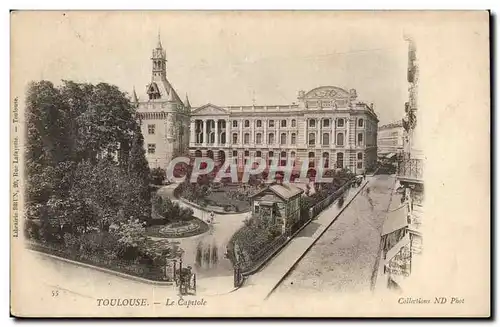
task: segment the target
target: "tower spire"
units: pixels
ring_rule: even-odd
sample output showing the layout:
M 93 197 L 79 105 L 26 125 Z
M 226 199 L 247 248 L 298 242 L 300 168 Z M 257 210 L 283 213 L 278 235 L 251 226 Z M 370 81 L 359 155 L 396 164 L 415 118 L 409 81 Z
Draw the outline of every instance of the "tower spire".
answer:
M 136 93 L 135 86 L 133 88 L 132 98 L 132 102 L 136 103 L 138 102 L 138 98 Z
M 185 103 L 185 107 L 187 108 L 191 108 L 191 107 L 187 93 L 186 92 Z
M 158 40 L 157 47 L 158 49 L 162 49 L 161 38 L 160 33 L 160 29 L 158 29 Z

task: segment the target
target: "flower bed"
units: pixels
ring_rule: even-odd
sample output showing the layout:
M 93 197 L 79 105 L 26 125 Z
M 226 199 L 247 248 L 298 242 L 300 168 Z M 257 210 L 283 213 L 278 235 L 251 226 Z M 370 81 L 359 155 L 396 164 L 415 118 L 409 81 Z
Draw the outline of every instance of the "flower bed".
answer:
M 247 212 L 251 209 L 247 194 L 238 194 L 238 187 L 234 186 L 223 186 L 217 185 L 213 188 L 205 185 L 199 186 L 184 183 L 179 185 L 174 193 L 174 195 L 190 203 L 193 203 L 203 208 L 204 207 L 210 206 L 213 211 L 219 213 L 242 213 Z
M 170 282 L 173 280 L 166 278 L 164 270 L 161 267 L 135 261 L 121 260 L 116 258 L 112 259 L 89 253 L 82 252 L 78 253 L 69 250 L 63 246 L 59 246 L 52 244 L 44 244 L 36 242 L 28 242 L 26 247 L 32 250 L 79 262 L 114 271 L 154 281 Z
M 150 226 L 146 228 L 146 234 L 151 237 L 170 238 L 182 238 L 194 236 L 202 234 L 209 230 L 209 226 L 204 222 L 194 217 L 189 221 L 184 221 L 174 222 L 164 225 L 156 225 Z

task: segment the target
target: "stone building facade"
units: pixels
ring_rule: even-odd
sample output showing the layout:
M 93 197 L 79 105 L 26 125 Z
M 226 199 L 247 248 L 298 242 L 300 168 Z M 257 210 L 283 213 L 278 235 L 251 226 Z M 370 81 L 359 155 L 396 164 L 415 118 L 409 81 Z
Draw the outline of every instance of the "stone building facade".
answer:
M 403 152 L 404 144 L 403 144 L 405 136 L 402 121 L 398 121 L 396 122 L 380 126 L 378 129 L 378 134 L 377 147 L 379 155 L 386 155 L 392 153 L 396 154 L 400 154 Z
M 192 109 L 187 96 L 183 102 L 167 77 L 167 59 L 159 35 L 157 46 L 152 50 L 151 63 L 151 81 L 140 98 L 134 89 L 131 100 L 136 106 L 143 136 L 147 159 L 151 168 L 159 167 L 165 169 L 173 158 L 179 155 L 186 155 L 210 157 L 220 164 L 229 159 L 235 161 L 241 169 L 250 158 L 259 157 L 268 161 L 277 159 L 278 165 L 285 165 L 285 160 L 294 159 L 299 168 L 304 160 L 308 161 L 311 168 L 316 167 L 320 158 L 324 159 L 324 167 L 329 169 L 340 168 L 347 168 L 360 174 L 377 163 L 377 143 L 378 119 L 373 106 L 357 100 L 356 89 L 348 90 L 333 86 L 322 86 L 308 92 L 300 91 L 298 95 L 298 102 L 288 105 L 219 106 L 208 104 Z
M 161 44 L 160 37 L 158 37 L 158 43 L 155 49 L 153 49 L 151 59 L 152 66 L 151 79 L 145 90 L 143 97 L 138 97 L 135 88 L 132 95 L 132 101 L 136 106 L 142 133 L 144 137 L 144 144 L 146 152 L 146 157 L 151 168 L 159 167 L 165 169 L 173 157 L 187 153 L 189 142 L 189 128 L 190 106 L 188 98 L 183 102 L 167 78 L 166 60 L 166 53 Z
M 192 156 L 199 157 L 211 157 L 219 164 L 231 159 L 241 168 L 251 159 L 257 157 L 265 159 L 267 163 L 274 159 L 283 167 L 286 159 L 290 159 L 300 165 L 304 160 L 309 161 L 309 167 L 317 167 L 318 159 L 324 158 L 324 167 L 329 169 L 340 168 L 348 168 L 354 172 L 361 173 L 376 164 L 377 156 L 377 133 L 378 119 L 372 105 L 357 101 L 356 89 L 346 90 L 333 86 L 322 86 L 308 92 L 300 91 L 298 95 L 298 103 L 287 105 L 220 106 L 209 104 L 191 110 L 189 149 Z

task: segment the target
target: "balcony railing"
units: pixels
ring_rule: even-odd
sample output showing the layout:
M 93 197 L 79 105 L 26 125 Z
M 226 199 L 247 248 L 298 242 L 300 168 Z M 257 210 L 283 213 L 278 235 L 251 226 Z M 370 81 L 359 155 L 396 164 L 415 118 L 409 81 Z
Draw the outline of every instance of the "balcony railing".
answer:
M 423 179 L 423 159 L 405 159 L 399 163 L 398 168 L 397 176 L 401 179 L 408 179 L 420 181 Z

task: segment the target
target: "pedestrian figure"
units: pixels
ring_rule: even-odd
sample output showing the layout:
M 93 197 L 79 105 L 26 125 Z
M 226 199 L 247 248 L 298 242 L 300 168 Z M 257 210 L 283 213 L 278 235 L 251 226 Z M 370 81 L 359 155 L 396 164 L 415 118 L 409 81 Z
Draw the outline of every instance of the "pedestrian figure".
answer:
M 213 225 L 214 221 L 214 217 L 215 215 L 213 211 L 210 213 L 210 221 Z

